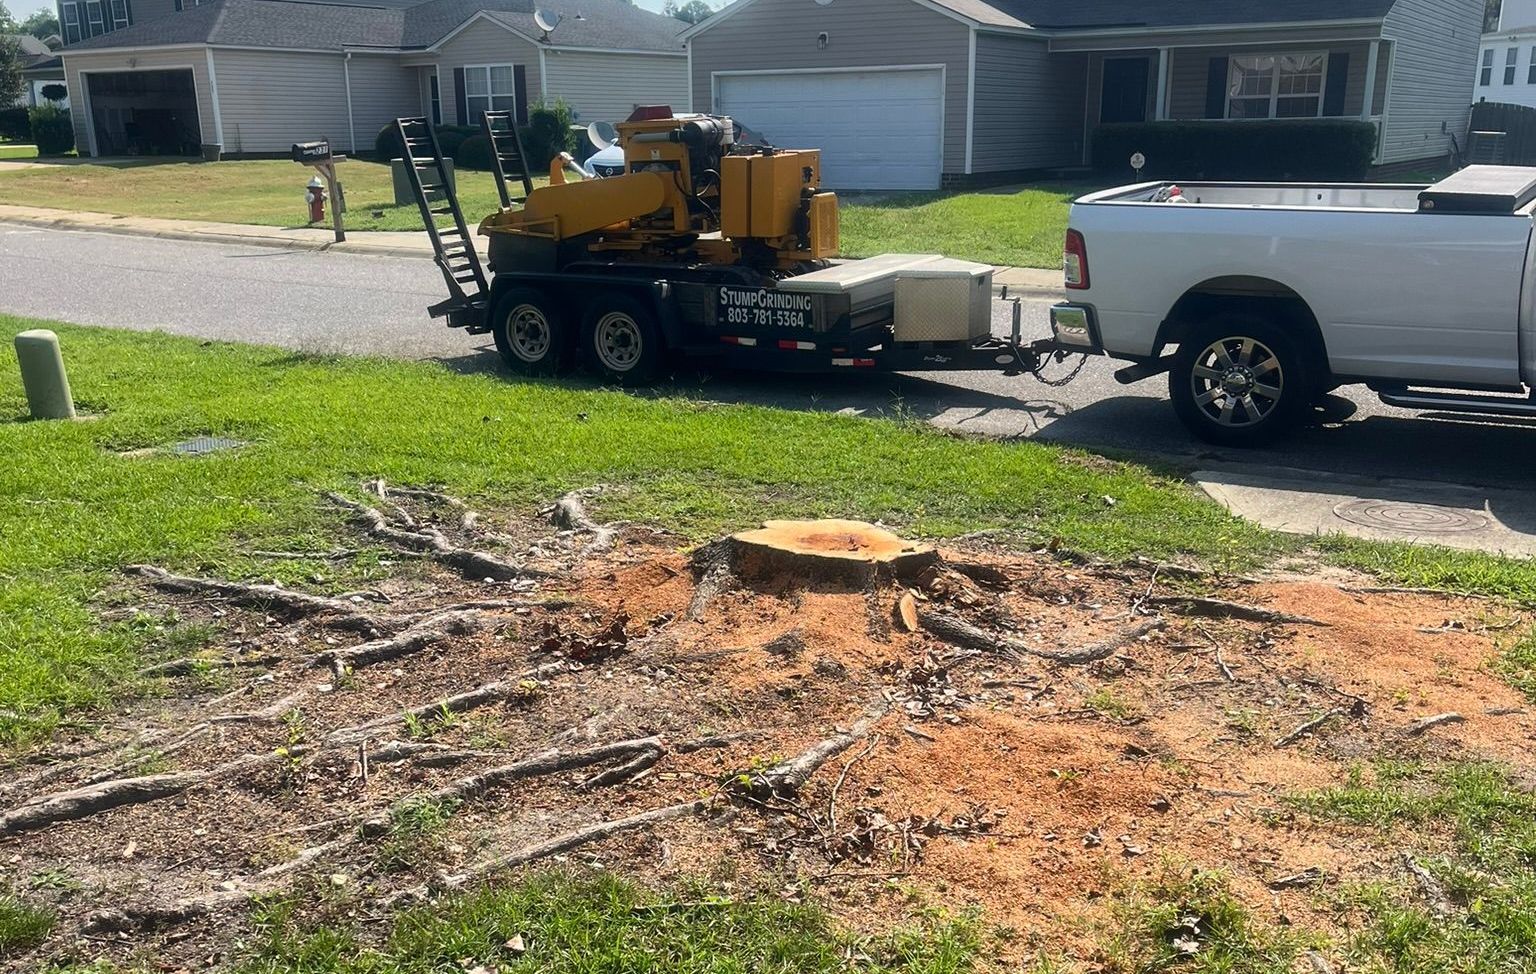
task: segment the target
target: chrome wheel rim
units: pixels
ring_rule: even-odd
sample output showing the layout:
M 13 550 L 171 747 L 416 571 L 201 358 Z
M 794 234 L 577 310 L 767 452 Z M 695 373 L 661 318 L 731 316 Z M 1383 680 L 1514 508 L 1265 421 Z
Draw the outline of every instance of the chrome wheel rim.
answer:
M 552 336 L 548 320 L 542 310 L 532 304 L 522 304 L 513 308 L 508 317 L 507 326 L 508 343 L 513 353 L 518 359 L 530 363 L 540 362 L 547 356 L 551 348 Z
M 643 340 L 638 323 L 625 312 L 610 312 L 599 319 L 596 326 L 594 339 L 595 353 L 603 366 L 613 372 L 625 372 L 635 368 L 643 351 Z
M 1263 422 L 1277 409 L 1284 395 L 1284 369 L 1271 348 L 1249 337 L 1233 336 L 1212 342 L 1197 356 L 1190 380 L 1194 402 L 1208 420 L 1222 427 L 1235 428 L 1251 427 Z

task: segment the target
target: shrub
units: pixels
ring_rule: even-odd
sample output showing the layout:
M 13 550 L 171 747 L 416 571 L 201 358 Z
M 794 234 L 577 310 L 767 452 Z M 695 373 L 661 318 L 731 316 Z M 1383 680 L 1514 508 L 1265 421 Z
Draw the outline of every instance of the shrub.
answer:
M 462 142 L 454 156 L 456 167 L 462 170 L 470 170 L 489 171 L 493 168 L 492 164 L 490 143 L 484 134 L 476 134 L 469 137 Z
M 571 108 L 563 99 L 556 99 L 553 103 L 537 102 L 530 108 L 528 124 L 520 129 L 521 142 L 534 172 L 544 172 L 548 170 L 550 161 L 561 152 L 570 152 L 573 147 L 571 127 L 573 120 Z
M 68 90 L 64 84 L 58 83 L 45 84 L 41 89 L 41 94 L 44 99 L 51 102 L 61 102 L 67 98 Z
M 22 142 L 29 141 L 31 133 L 28 109 L 24 107 L 0 109 L 0 139 Z
M 391 121 L 381 129 L 375 138 L 374 149 L 375 157 L 381 161 L 386 161 L 403 156 L 403 148 L 400 142 L 395 123 Z M 480 130 L 470 126 L 435 126 L 435 132 L 445 157 L 455 157 L 460 144 Z
M 1144 178 L 1275 180 L 1359 180 L 1369 172 L 1377 136 L 1372 123 L 1346 119 L 1299 119 L 1256 121 L 1196 121 L 1102 125 L 1094 134 L 1092 148 L 1095 167 L 1105 172 L 1128 172 L 1130 155 L 1140 151 L 1147 159 Z
M 36 145 L 40 156 L 54 156 L 66 154 L 75 148 L 74 135 L 70 112 L 50 104 L 46 104 L 31 109 L 29 113 L 30 129 L 32 140 Z

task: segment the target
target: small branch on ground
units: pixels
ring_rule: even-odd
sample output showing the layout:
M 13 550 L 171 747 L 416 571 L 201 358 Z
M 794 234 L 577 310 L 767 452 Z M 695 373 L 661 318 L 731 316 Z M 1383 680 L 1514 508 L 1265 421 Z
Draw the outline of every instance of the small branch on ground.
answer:
M 1466 719 L 1462 714 L 1455 712 L 1447 712 L 1424 718 L 1410 725 L 1405 731 L 1406 736 L 1418 737 L 1434 728 L 1451 724 L 1463 723 Z
M 746 773 L 734 779 L 732 788 L 762 802 L 772 798 L 793 798 L 812 776 L 827 762 L 867 737 L 876 723 L 885 716 L 887 710 L 883 706 L 857 722 L 850 730 L 819 741 L 796 757 L 762 771 Z
M 1279 748 L 1286 747 L 1316 730 L 1328 721 L 1336 717 L 1342 716 L 1347 712 L 1342 709 L 1335 708 L 1300 725 L 1287 734 L 1277 739 L 1274 743 L 1274 747 Z
M 1145 605 L 1161 607 L 1184 614 L 1270 623 L 1308 625 L 1327 627 L 1329 623 L 1309 617 L 1221 599 L 1174 595 L 1150 597 L 1142 600 Z

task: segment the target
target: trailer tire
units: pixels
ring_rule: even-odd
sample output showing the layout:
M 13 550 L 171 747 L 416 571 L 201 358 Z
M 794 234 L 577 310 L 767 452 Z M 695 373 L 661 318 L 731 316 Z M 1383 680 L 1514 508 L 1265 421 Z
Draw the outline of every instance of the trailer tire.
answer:
M 570 332 L 558 304 L 546 293 L 535 288 L 518 287 L 507 290 L 497 298 L 491 313 L 491 331 L 498 351 L 505 362 L 514 372 L 532 376 L 547 376 L 559 374 L 567 366 L 572 345 Z
M 591 301 L 583 317 L 581 340 L 583 352 L 592 368 L 609 381 L 624 385 L 642 385 L 655 381 L 661 373 L 665 359 L 664 343 L 656 315 L 649 306 L 632 296 L 621 292 L 606 292 L 598 295 Z
M 1216 315 L 1191 329 L 1180 342 L 1169 377 L 1170 398 L 1177 414 L 1186 427 L 1202 440 L 1228 447 L 1256 447 L 1266 445 L 1296 427 L 1309 408 L 1315 393 L 1314 369 L 1293 333 L 1263 317 L 1229 312 Z

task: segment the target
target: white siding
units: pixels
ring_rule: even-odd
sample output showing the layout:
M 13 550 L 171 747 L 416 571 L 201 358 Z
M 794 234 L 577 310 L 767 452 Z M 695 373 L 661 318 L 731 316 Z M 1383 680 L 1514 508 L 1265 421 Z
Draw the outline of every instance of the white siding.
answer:
M 1087 54 L 1048 54 L 1045 41 L 982 33 L 977 34 L 973 173 L 985 173 L 1047 168 L 1077 164 L 1082 158 Z
M 266 50 L 214 50 L 226 153 L 245 154 L 286 152 L 294 142 L 321 139 L 329 139 L 334 146 L 350 146 L 341 53 L 290 53 Z M 371 149 L 372 132 L 358 127 L 358 139 Z
M 1511 30 L 1530 27 L 1536 27 L 1536 0 L 1502 0 L 1500 12 L 1499 32 L 1507 32 Z
M 541 97 L 542 87 L 537 46 L 526 39 L 484 19 L 475 22 L 448 41 L 437 53 L 437 62 L 440 66 L 440 80 L 444 124 L 457 124 L 457 92 L 454 69 L 470 65 L 524 65 L 526 73 L 528 102 L 532 104 Z M 473 124 L 472 120 L 466 119 L 466 123 Z
M 398 56 L 354 53 L 349 65 L 354 123 L 357 142 L 356 151 L 371 152 L 377 135 L 383 126 L 400 117 L 421 115 L 421 93 L 418 87 L 416 69 L 403 67 Z
M 1532 59 L 1536 54 L 1536 30 L 1514 34 L 1486 35 L 1483 39 L 1474 71 L 1473 101 L 1485 100 L 1491 102 L 1522 105 L 1536 108 L 1536 84 L 1531 83 L 1530 70 Z M 1517 51 L 1515 76 L 1512 84 L 1504 84 L 1507 52 L 1511 47 Z M 1490 73 L 1490 85 L 1481 85 L 1482 55 L 1487 50 L 1493 51 L 1493 61 Z
M 90 109 L 86 85 L 82 79 L 82 73 L 188 68 L 192 70 L 198 105 L 199 126 L 203 143 L 215 142 L 215 129 L 212 104 L 210 96 L 205 49 L 201 47 L 150 52 L 142 51 L 129 53 L 109 51 L 96 52 L 64 53 L 64 64 L 69 90 L 75 97 L 76 110 L 72 112 L 77 147 L 82 154 L 88 153 L 91 145 L 89 130 Z
M 970 27 L 911 0 L 836 0 L 826 6 L 813 0 L 757 0 L 691 38 L 693 103 L 696 111 L 710 111 L 713 106 L 713 73 L 718 71 L 812 69 L 928 64 L 946 65 L 943 165 L 944 173 L 964 173 Z M 827 46 L 821 49 L 817 36 L 827 33 Z M 803 106 L 807 112 L 816 111 L 814 103 Z
M 688 64 L 686 56 L 599 53 L 582 51 L 548 51 L 545 57 L 546 79 L 545 94 L 548 99 L 562 98 L 571 105 L 577 121 L 584 123 L 596 121 L 621 122 L 639 105 L 668 105 L 681 114 L 688 109 Z
M 1483 0 L 1397 0 L 1383 24 L 1383 37 L 1393 40 L 1391 78 L 1386 107 L 1386 120 L 1380 162 L 1389 163 L 1427 159 L 1447 154 L 1452 132 L 1460 139 L 1465 137 L 1470 105 L 1467 93 L 1467 79 L 1476 68 L 1483 15 Z

